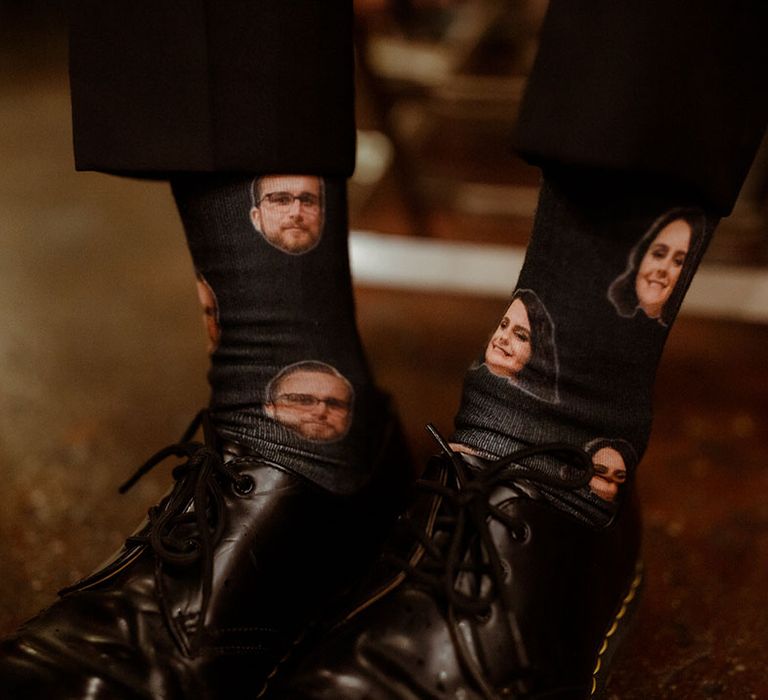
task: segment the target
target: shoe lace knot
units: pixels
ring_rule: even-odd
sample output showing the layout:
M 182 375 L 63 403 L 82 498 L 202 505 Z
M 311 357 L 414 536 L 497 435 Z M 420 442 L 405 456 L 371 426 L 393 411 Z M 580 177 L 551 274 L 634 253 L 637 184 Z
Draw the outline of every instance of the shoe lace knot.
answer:
M 201 411 L 193 420 L 179 442 L 162 449 L 150 457 L 118 490 L 123 494 L 153 468 L 170 457 L 179 457 L 187 459 L 173 468 L 172 475 L 176 484 L 168 497 L 148 510 L 148 525 L 145 531 L 126 540 L 127 545 L 149 545 L 156 555 L 155 574 L 158 590 L 162 590 L 161 574 L 164 565 L 189 566 L 199 563 L 201 570 L 201 604 L 195 631 L 195 642 L 199 642 L 202 637 L 206 612 L 211 599 L 213 575 L 213 553 L 225 526 L 224 488 L 228 485 L 242 486 L 247 478 L 225 463 L 217 450 L 213 448 L 213 432 L 207 411 Z M 192 438 L 202 424 L 207 444 L 193 441 Z M 164 596 L 162 600 L 165 611 L 169 615 Z M 176 638 L 182 647 L 186 646 L 181 639 Z

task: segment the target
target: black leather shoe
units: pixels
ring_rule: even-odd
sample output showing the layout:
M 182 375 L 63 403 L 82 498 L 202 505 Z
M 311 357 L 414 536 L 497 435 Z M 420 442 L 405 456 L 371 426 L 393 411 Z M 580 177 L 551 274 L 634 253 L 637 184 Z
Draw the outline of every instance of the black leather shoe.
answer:
M 605 527 L 593 528 L 548 504 L 537 492 L 537 482 L 575 489 L 587 484 L 593 470 L 587 454 L 559 444 L 525 450 L 493 462 L 454 453 L 441 440 L 445 454 L 429 467 L 433 478 L 417 483 L 427 493 L 401 519 L 417 536 L 404 556 L 385 557 L 380 567 L 395 564 L 388 575 L 380 574 L 323 642 L 267 692 L 268 697 L 283 700 L 483 700 L 513 698 L 557 700 L 590 698 L 602 689 L 606 667 L 634 607 L 641 577 L 639 563 L 640 525 L 636 501 L 623 503 L 614 519 Z M 520 465 L 532 454 L 555 451 L 571 464 L 557 480 Z
M 396 421 L 392 418 L 369 484 L 354 496 L 337 496 L 234 445 L 216 446 L 209 426 L 205 444 L 191 442 L 191 429 L 180 443 L 159 452 L 136 476 L 171 454 L 187 459 L 174 470 L 175 486 L 159 505 L 150 509 L 147 521 L 104 568 L 61 593 L 61 599 L 0 644 L 0 699 L 101 700 L 255 698 L 269 674 L 311 624 L 373 561 L 402 501 L 410 475 L 410 465 Z

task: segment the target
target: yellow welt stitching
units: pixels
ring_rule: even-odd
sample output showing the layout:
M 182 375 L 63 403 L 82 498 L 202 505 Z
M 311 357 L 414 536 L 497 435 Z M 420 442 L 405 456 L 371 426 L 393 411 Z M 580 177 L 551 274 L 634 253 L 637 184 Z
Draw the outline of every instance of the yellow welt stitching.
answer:
M 627 611 L 627 604 L 633 600 L 642 580 L 642 564 L 638 563 L 636 567 L 636 574 L 625 597 L 622 602 L 622 607 L 615 617 L 608 631 L 605 635 L 599 651 L 595 667 L 592 676 L 592 688 L 589 697 L 593 697 L 597 689 L 597 675 L 602 666 L 602 658 L 608 647 L 608 640 L 616 631 L 618 627 L 618 621 L 622 619 Z

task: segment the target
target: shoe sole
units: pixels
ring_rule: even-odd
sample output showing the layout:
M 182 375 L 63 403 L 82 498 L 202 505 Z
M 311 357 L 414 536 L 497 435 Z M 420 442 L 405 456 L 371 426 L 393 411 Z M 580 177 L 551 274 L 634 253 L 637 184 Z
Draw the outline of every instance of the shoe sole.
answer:
M 606 632 L 598 653 L 592 676 L 592 687 L 589 698 L 596 699 L 603 696 L 611 664 L 616 653 L 629 631 L 638 606 L 643 580 L 643 564 L 638 561 L 635 568 L 635 575 L 610 626 Z

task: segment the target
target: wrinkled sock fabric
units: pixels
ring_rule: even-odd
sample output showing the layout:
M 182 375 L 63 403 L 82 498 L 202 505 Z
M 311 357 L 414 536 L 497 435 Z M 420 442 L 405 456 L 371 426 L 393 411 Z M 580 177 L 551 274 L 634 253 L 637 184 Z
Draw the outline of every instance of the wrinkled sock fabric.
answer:
M 348 258 L 346 181 L 309 175 L 226 176 L 205 174 L 180 176 L 171 182 L 196 270 L 198 294 L 203 307 L 210 352 L 211 415 L 219 433 L 337 493 L 351 491 L 364 481 L 383 426 L 384 398 L 375 389 L 357 333 Z
M 466 376 L 452 440 L 482 455 L 501 457 L 526 446 L 550 442 L 562 442 L 585 449 L 591 456 L 595 472 L 588 486 L 577 492 L 542 487 L 545 496 L 558 506 L 593 524 L 606 523 L 626 492 L 647 444 L 651 425 L 653 381 L 668 333 L 717 221 L 696 205 L 696 197 L 650 187 L 643 179 L 580 173 L 545 172 L 531 239 L 515 291 L 505 307 L 501 321 Z M 539 458 L 534 465 L 554 475 L 564 466 L 554 458 Z

